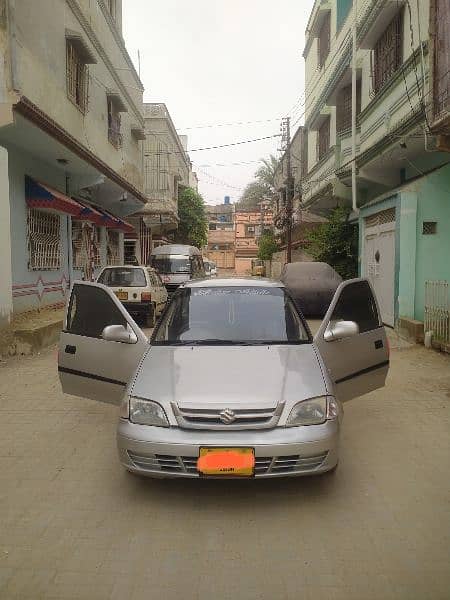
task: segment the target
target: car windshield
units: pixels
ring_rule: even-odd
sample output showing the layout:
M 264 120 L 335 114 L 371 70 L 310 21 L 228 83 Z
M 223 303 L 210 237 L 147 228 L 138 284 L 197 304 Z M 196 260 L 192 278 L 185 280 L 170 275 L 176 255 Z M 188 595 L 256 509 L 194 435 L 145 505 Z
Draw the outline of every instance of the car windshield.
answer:
M 167 256 L 152 256 L 151 259 L 151 264 L 158 272 L 163 274 L 184 273 L 190 273 L 191 268 L 189 258 L 178 258 Z
M 215 287 L 196 287 L 179 290 L 158 326 L 152 341 L 156 345 L 216 345 L 244 344 L 248 345 L 267 344 L 297 344 L 310 342 L 310 336 L 293 302 L 283 288 L 248 286 L 219 286 Z
M 122 267 L 118 267 L 116 268 L 108 268 L 103 271 L 98 279 L 99 283 L 112 287 L 147 287 L 147 281 L 143 269 L 138 269 Z

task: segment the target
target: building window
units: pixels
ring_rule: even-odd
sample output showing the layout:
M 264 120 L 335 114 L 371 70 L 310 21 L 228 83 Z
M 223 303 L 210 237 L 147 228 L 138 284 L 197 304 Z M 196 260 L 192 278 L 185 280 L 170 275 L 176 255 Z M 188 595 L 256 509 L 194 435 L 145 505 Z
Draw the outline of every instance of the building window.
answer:
M 88 87 L 89 77 L 88 66 L 83 59 L 74 44 L 70 40 L 66 40 L 66 68 L 67 90 L 67 94 L 69 98 L 79 109 L 84 115 L 88 108 Z
M 107 265 L 120 265 L 120 251 L 119 236 L 119 232 L 115 231 L 107 230 Z
M 94 225 L 86 222 L 72 220 L 72 260 L 73 268 L 80 269 L 86 269 L 86 267 L 97 268 L 101 265 L 100 242 L 100 227 Z
M 376 44 L 374 50 L 374 86 L 376 94 L 401 66 L 403 58 L 403 11 L 400 11 L 391 22 Z
M 317 156 L 318 160 L 320 160 L 327 154 L 330 149 L 330 117 L 327 117 L 321 126 L 318 131 L 318 135 Z
M 353 0 L 337 0 L 337 4 L 336 8 L 337 12 L 337 30 L 339 31 L 344 23 L 353 4 Z
M 255 226 L 251 225 L 246 225 L 245 228 L 245 237 L 255 237 Z
M 339 94 L 337 104 L 337 131 L 341 132 L 351 128 L 352 124 L 352 84 L 342 89 Z M 357 80 L 356 99 L 356 110 L 357 116 L 361 111 L 361 81 Z
M 117 18 L 116 17 L 116 0 L 105 0 L 106 6 L 113 19 Z
M 27 227 L 28 255 L 29 255 L 28 266 L 29 270 L 59 270 L 61 261 L 60 234 L 60 215 L 29 208 L 28 210 Z
M 433 235 L 437 233 L 437 222 L 423 222 L 423 235 Z
M 434 24 L 435 36 L 433 57 L 434 69 L 433 86 L 434 90 L 434 117 L 436 120 L 447 115 L 450 110 L 450 10 L 450 6 L 448 0 L 436 0 L 434 11 Z
M 330 12 L 328 12 L 323 23 L 319 33 L 318 44 L 318 60 L 319 68 L 322 68 L 330 51 L 330 31 L 331 21 Z
M 112 145 L 117 148 L 121 147 L 122 143 L 121 124 L 121 116 L 119 111 L 113 100 L 110 98 L 107 99 L 108 117 L 108 138 Z

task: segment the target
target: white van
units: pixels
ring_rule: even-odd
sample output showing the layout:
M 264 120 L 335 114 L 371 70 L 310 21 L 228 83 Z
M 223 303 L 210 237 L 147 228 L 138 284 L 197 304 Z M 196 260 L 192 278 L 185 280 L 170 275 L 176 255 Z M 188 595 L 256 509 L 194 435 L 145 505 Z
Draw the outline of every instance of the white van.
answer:
M 188 245 L 170 244 L 154 248 L 150 257 L 150 263 L 158 272 L 166 288 L 169 295 L 173 294 L 181 284 L 194 279 L 201 279 L 206 277 L 202 256 L 198 248 Z

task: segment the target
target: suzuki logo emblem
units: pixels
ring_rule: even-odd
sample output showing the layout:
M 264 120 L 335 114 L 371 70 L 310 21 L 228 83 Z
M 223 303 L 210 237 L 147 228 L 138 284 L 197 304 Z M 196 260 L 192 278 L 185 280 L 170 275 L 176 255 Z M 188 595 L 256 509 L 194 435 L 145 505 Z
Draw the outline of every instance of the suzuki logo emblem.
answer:
M 236 420 L 236 416 L 233 410 L 232 410 L 228 408 L 219 413 L 219 419 L 225 424 L 231 424 Z

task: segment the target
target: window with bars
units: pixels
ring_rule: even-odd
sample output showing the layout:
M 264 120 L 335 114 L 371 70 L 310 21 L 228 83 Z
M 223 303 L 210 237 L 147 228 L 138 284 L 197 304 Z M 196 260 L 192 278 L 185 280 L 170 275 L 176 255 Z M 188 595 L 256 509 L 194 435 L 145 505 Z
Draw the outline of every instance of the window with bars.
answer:
M 88 66 L 81 57 L 74 44 L 70 40 L 66 40 L 66 68 L 67 90 L 67 94 L 69 98 L 78 108 L 84 115 L 88 108 L 88 95 L 89 73 Z
M 328 12 L 323 23 L 319 33 L 318 44 L 318 62 L 319 68 L 323 67 L 328 56 L 330 51 L 330 44 L 331 22 L 331 14 L 332 13 Z
M 330 149 L 330 117 L 327 117 L 321 126 L 318 131 L 317 148 L 317 159 L 320 160 L 327 154 Z
M 72 220 L 72 258 L 73 268 L 81 269 L 85 269 L 87 265 L 91 265 L 94 269 L 101 266 L 101 240 L 100 233 L 101 229 L 93 224 L 81 221 Z
M 107 230 L 107 265 L 120 265 L 120 255 L 119 232 L 115 231 Z
M 436 0 L 435 4 L 434 23 L 435 32 L 434 53 L 434 80 L 433 84 L 434 92 L 434 115 L 435 119 L 445 116 L 450 110 L 450 6 L 448 0 Z
M 111 143 L 114 147 L 119 148 L 122 146 L 121 121 L 121 117 L 116 105 L 112 99 L 108 97 L 107 101 L 108 119 L 108 138 Z
M 352 127 L 352 86 L 351 84 L 343 88 L 339 93 L 337 105 L 337 131 L 341 132 Z M 357 80 L 356 99 L 356 110 L 357 116 L 361 111 L 361 81 Z
M 374 62 L 374 70 L 373 74 L 374 84 L 374 90 L 376 94 L 401 66 L 403 59 L 403 10 L 401 10 L 394 18 L 377 42 L 375 46 L 373 54 Z
M 59 270 L 61 261 L 60 228 L 60 215 L 29 208 L 27 218 L 28 265 L 29 270 Z

